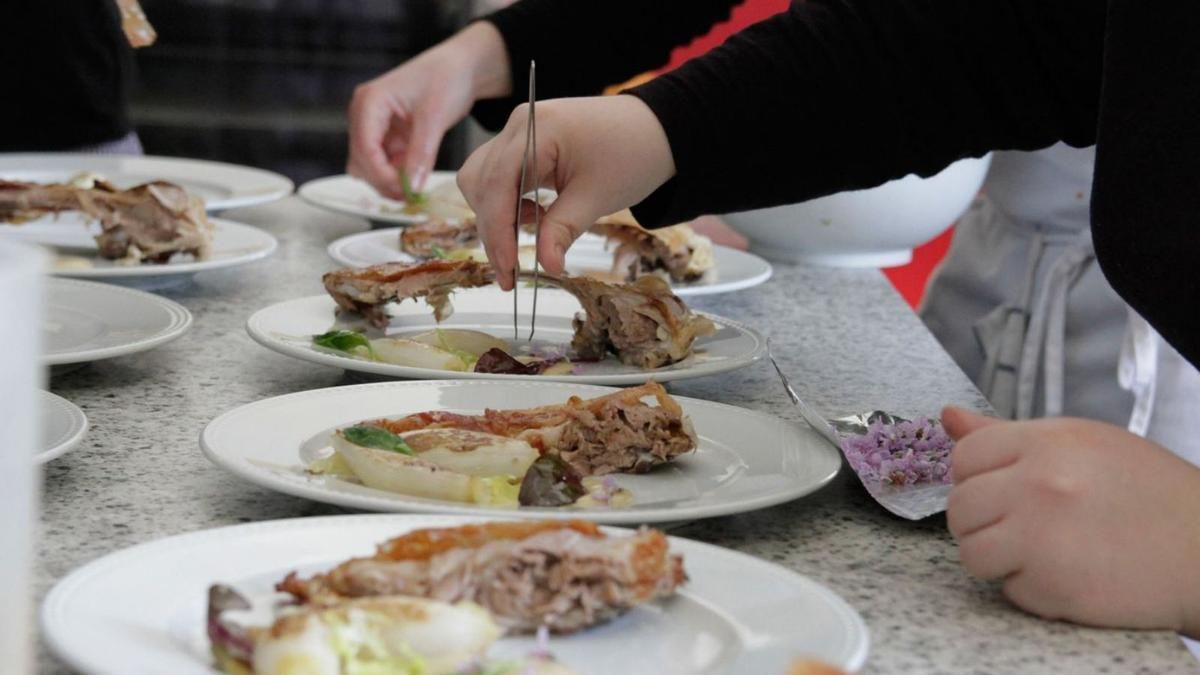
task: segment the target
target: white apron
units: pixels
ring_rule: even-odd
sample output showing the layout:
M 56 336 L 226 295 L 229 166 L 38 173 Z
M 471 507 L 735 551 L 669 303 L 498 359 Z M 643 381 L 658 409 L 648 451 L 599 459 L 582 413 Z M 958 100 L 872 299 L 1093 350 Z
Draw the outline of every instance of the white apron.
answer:
M 981 197 L 958 224 L 949 253 L 931 280 L 920 313 L 923 320 L 1002 416 L 1017 419 L 1063 415 L 1084 417 L 1110 422 L 1157 441 L 1193 463 L 1200 464 L 1200 374 L 1119 298 L 1104 278 L 1096 262 L 1090 236 L 1089 209 L 1094 151 L 1059 144 L 1038 152 L 996 152 Z

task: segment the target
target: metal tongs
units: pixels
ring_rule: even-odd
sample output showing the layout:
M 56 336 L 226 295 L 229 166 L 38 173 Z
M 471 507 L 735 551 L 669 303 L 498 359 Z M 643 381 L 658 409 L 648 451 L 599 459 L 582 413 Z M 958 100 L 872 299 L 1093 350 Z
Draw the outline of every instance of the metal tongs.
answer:
M 790 383 L 772 354 L 770 340 L 767 339 L 767 356 L 774 367 L 785 390 L 807 424 L 840 451 L 841 445 L 836 432 L 831 424 L 814 409 L 802 400 Z
M 513 275 L 513 318 L 514 340 L 519 340 L 517 283 L 520 271 L 520 255 L 521 209 L 526 193 L 527 180 L 532 173 L 534 200 L 535 253 L 534 258 L 533 297 L 530 331 L 528 339 L 532 341 L 536 328 L 537 299 L 539 283 L 538 243 L 540 242 L 540 196 L 536 160 L 536 135 L 535 112 L 536 90 L 536 72 L 535 61 L 531 60 L 529 72 L 529 109 L 524 156 L 522 162 L 514 228 L 515 234 L 516 253 Z

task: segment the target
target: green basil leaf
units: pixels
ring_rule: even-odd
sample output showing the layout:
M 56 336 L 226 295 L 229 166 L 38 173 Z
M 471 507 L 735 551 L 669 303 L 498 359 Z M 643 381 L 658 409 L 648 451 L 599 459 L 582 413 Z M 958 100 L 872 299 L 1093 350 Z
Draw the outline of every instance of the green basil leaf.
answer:
M 342 434 L 347 440 L 355 445 L 395 452 L 415 457 L 415 451 L 399 436 L 383 428 L 371 426 L 355 426 L 341 430 Z
M 436 246 L 431 247 L 431 252 L 434 258 L 439 259 L 448 259 L 448 255 L 446 251 L 440 247 Z
M 345 352 L 350 352 L 357 347 L 366 347 L 369 351 L 371 347 L 369 340 L 361 333 L 349 330 L 336 330 L 319 335 L 313 336 L 312 340 L 314 345 Z

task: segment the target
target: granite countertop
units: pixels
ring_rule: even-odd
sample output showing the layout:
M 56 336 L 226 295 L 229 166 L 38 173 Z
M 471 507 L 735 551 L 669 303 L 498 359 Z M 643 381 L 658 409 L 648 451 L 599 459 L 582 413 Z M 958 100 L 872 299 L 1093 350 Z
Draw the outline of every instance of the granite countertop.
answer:
M 251 521 L 345 512 L 339 508 L 276 493 L 245 483 L 206 461 L 198 448 L 197 435 L 211 418 L 236 406 L 275 395 L 360 381 L 340 370 L 294 360 L 262 349 L 248 337 L 242 325 L 253 311 L 282 300 L 320 293 L 319 273 L 336 266 L 324 253 L 328 242 L 366 228 L 366 221 L 322 212 L 293 197 L 271 205 L 235 210 L 223 216 L 264 227 L 280 238 L 280 249 L 266 262 L 232 270 L 206 273 L 159 292 L 185 305 L 196 317 L 191 331 L 178 340 L 148 353 L 94 363 L 53 377 L 49 388 L 85 409 L 92 426 L 81 446 L 45 466 L 43 527 L 38 572 L 38 598 L 70 570 L 105 553 L 173 534 Z M 786 566 L 834 589 L 863 614 L 873 643 L 866 673 L 1152 673 L 1195 672 L 1195 662 L 1172 633 L 1093 630 L 1037 620 L 1005 603 L 995 585 L 970 579 L 958 565 L 956 548 L 941 516 L 914 523 L 893 517 L 873 503 L 847 468 L 815 495 L 767 510 L 687 524 L 672 533 L 743 551 Z M 774 351 L 802 397 L 831 416 L 879 408 L 906 415 L 936 414 L 946 402 L 985 410 L 987 403 L 878 272 L 779 265 L 771 282 L 753 290 L 696 299 L 691 305 L 753 325 L 774 338 Z M 769 364 L 760 363 L 731 374 L 674 384 L 673 393 L 724 402 L 795 418 Z M 39 672 L 68 672 L 43 646 Z

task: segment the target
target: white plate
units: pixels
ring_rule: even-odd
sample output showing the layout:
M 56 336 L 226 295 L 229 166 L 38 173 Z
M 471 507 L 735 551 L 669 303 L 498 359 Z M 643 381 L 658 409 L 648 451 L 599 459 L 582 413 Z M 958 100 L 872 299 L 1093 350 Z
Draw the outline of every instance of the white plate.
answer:
M 693 283 L 671 283 L 672 290 L 681 297 L 722 293 L 745 289 L 764 283 L 772 276 L 772 266 L 757 255 L 722 246 L 714 246 L 715 272 Z M 327 249 L 328 254 L 340 264 L 349 267 L 362 267 L 389 262 L 414 262 L 414 258 L 399 249 L 399 236 L 403 228 L 389 228 L 368 231 L 341 238 L 330 244 Z M 605 250 L 604 238 L 586 234 L 567 251 L 566 270 L 574 275 L 590 271 L 611 271 L 613 258 L 611 250 Z M 530 236 L 528 243 L 532 244 L 534 240 Z
M 276 250 L 278 243 L 274 236 L 264 230 L 237 222 L 211 217 L 214 228 L 213 246 L 209 257 L 203 260 L 184 260 L 162 264 L 146 263 L 135 265 L 122 265 L 100 257 L 94 238 L 100 225 L 86 223 L 81 217 L 73 214 L 62 214 L 56 219 L 45 218 L 18 226 L 0 225 L 0 240 L 9 239 L 40 244 L 52 248 L 57 257 L 52 273 L 59 276 L 110 281 L 183 278 L 187 275 L 246 264 L 268 257 Z
M 381 195 L 365 181 L 345 174 L 315 179 L 304 184 L 298 190 L 299 196 L 310 204 L 333 212 L 362 217 L 375 222 L 398 224 L 411 224 L 423 221 L 425 216 L 404 213 L 405 202 L 387 198 Z M 427 180 L 425 192 L 456 181 L 455 172 L 434 171 Z
M 66 182 L 80 173 L 89 172 L 99 174 L 119 188 L 127 188 L 153 180 L 165 180 L 179 185 L 191 193 L 203 198 L 209 212 L 270 202 L 292 194 L 294 186 L 291 180 L 279 174 L 260 169 L 214 161 L 154 156 L 132 156 L 64 153 L 42 153 L 12 154 L 0 153 L 0 179 L 46 183 Z
M 131 354 L 154 348 L 182 335 L 191 325 L 192 317 L 186 308 L 168 299 L 141 291 L 106 284 L 64 279 L 49 279 L 49 297 L 46 324 L 44 364 L 57 365 L 92 361 Z
M 696 399 L 676 398 L 693 421 L 700 440 L 697 452 L 645 475 L 615 475 L 616 483 L 632 492 L 634 504 L 618 509 L 587 509 L 539 508 L 499 509 L 391 493 L 332 477 L 305 475 L 304 464 L 329 453 L 329 436 L 333 429 L 364 420 L 437 410 L 477 414 L 486 408 L 506 409 L 565 403 L 571 395 L 589 398 L 617 391 L 611 388 L 547 382 L 430 381 L 401 383 L 388 382 L 313 390 L 257 401 L 223 414 L 211 422 L 201 434 L 201 448 L 212 461 L 247 480 L 285 493 L 348 507 L 384 511 L 466 514 L 484 517 L 508 514 L 534 518 L 587 518 L 610 524 L 672 522 L 745 512 L 793 500 L 817 490 L 835 476 L 841 465 L 841 455 L 811 429 L 762 413 Z
M 717 325 L 716 334 L 695 340 L 693 355 L 670 366 L 648 370 L 622 364 L 612 357 L 600 362 L 575 364 L 576 371 L 568 374 L 532 376 L 451 371 L 398 365 L 364 360 L 313 347 L 310 337 L 329 331 L 335 324 L 335 303 L 328 295 L 321 295 L 287 301 L 259 310 L 247 322 L 247 330 L 254 340 L 274 351 L 308 361 L 356 371 L 401 378 L 422 379 L 445 379 L 449 378 L 557 381 L 598 384 L 640 384 L 651 378 L 661 382 L 708 376 L 744 367 L 761 358 L 765 352 L 765 338 L 755 330 L 730 320 L 702 313 Z M 425 301 L 409 301 L 393 306 L 394 318 L 389 332 L 393 335 L 411 334 L 432 330 L 437 327 L 481 330 L 506 340 L 512 337 L 512 295 L 491 287 L 457 290 L 452 297 L 453 314 L 438 325 Z M 558 289 L 542 288 L 539 292 L 536 339 L 569 346 L 573 333 L 572 319 L 581 309 L 574 297 Z M 521 287 L 518 296 L 523 335 L 527 332 L 531 313 L 533 290 Z
M 41 395 L 41 421 L 42 427 L 41 450 L 33 456 L 36 463 L 45 463 L 56 458 L 76 446 L 83 438 L 88 427 L 87 417 L 81 409 L 69 401 L 52 393 L 43 391 Z
M 209 584 L 225 581 L 247 594 L 267 593 L 286 573 L 297 569 L 304 574 L 325 570 L 352 556 L 372 555 L 376 544 L 417 528 L 458 526 L 472 521 L 452 517 L 357 515 L 266 521 L 182 534 L 112 553 L 71 573 L 51 590 L 41 606 L 41 629 L 51 649 L 72 667 L 86 673 L 201 675 L 213 674 L 205 630 L 206 595 Z M 751 556 L 694 541 L 670 537 L 671 551 L 682 554 L 690 580 L 672 599 L 634 610 L 611 622 L 573 635 L 551 637 L 550 648 L 558 659 L 581 675 L 693 675 L 719 673 L 785 673 L 782 657 L 810 656 L 853 671 L 865 664 L 869 647 L 868 631 L 860 615 L 833 591 L 803 576 Z M 502 638 L 488 653 L 498 657 L 526 654 L 535 646 L 531 637 Z M 778 667 L 747 669 L 746 664 L 762 665 L 778 659 Z M 612 530 L 610 536 L 625 536 L 625 531 Z

